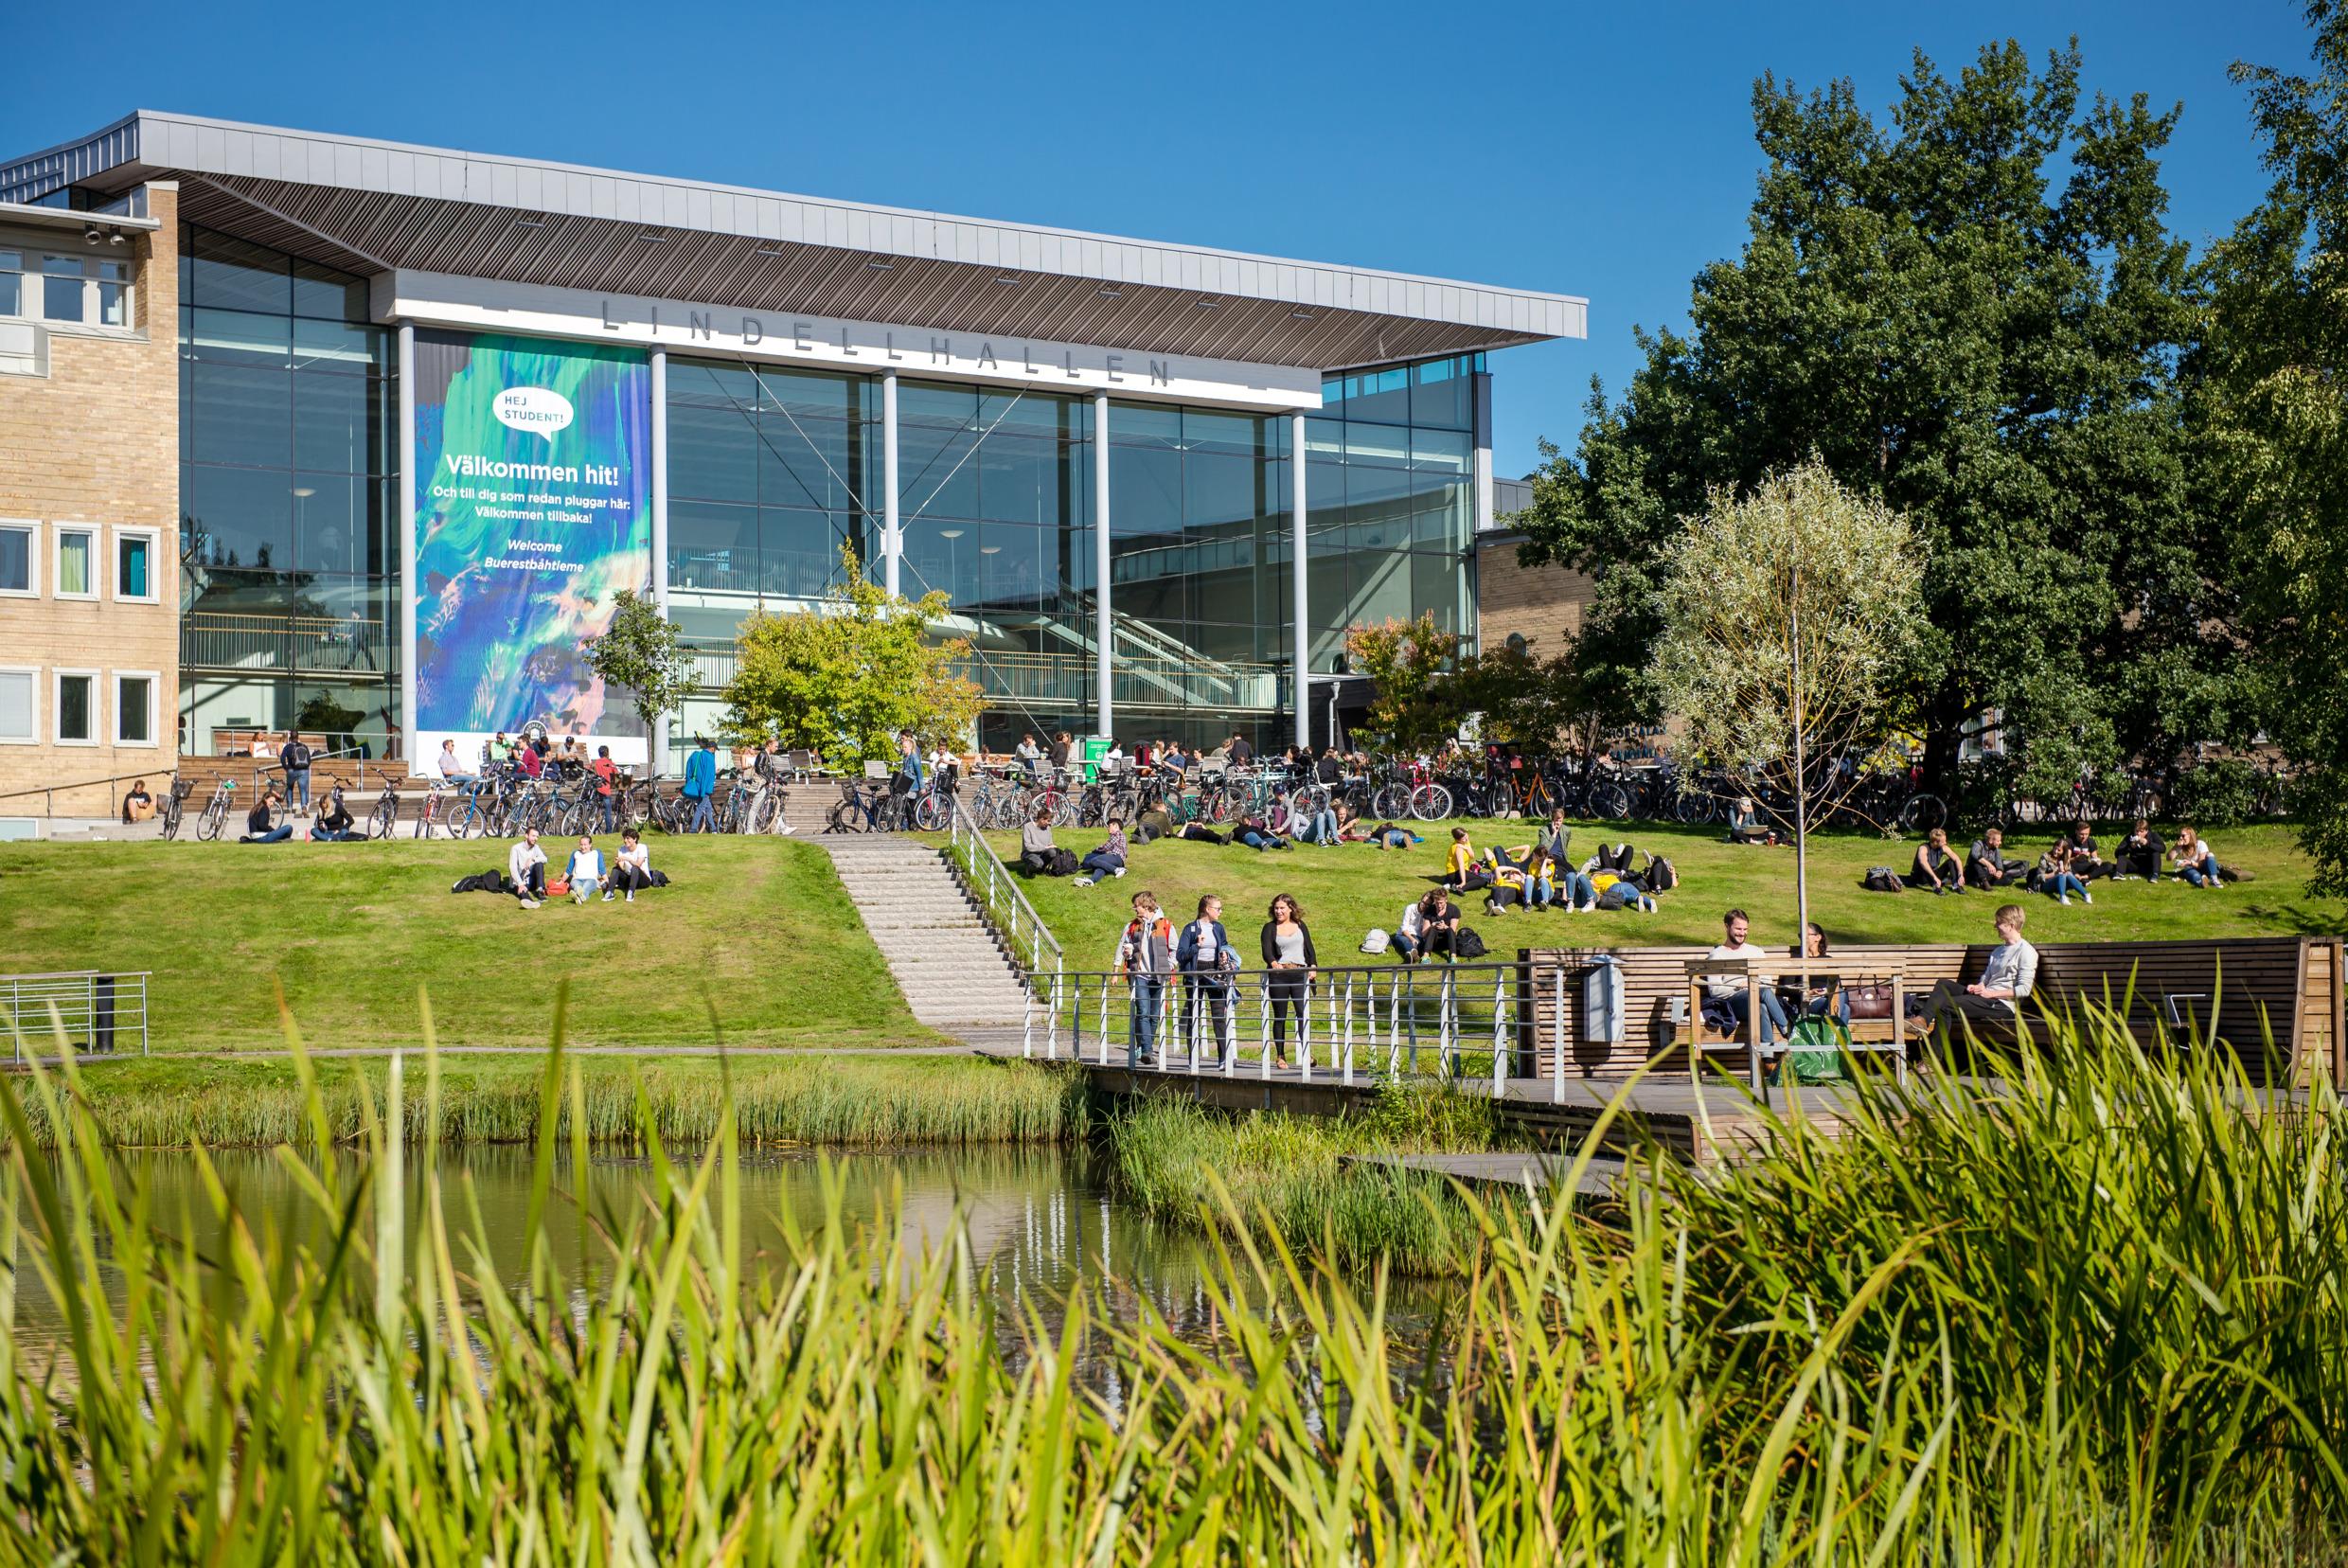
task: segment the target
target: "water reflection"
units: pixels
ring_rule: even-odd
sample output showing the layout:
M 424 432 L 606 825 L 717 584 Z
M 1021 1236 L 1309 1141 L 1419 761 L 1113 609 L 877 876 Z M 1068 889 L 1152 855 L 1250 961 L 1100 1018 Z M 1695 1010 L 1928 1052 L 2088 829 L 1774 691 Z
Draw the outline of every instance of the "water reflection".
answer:
M 829 1158 L 850 1220 L 871 1227 L 894 1224 L 894 1241 L 911 1256 L 950 1241 L 958 1218 L 966 1230 L 976 1281 L 997 1302 L 1005 1354 L 1019 1360 L 1033 1325 L 1057 1337 L 1071 1287 L 1084 1283 L 1114 1321 L 1132 1322 L 1148 1309 L 1186 1340 L 1212 1342 L 1221 1333 L 1211 1283 L 1219 1266 L 1210 1241 L 1191 1228 L 1157 1221 L 1116 1198 L 1082 1149 L 979 1148 L 863 1152 L 745 1150 L 741 1162 L 745 1260 L 773 1267 L 785 1256 L 784 1215 L 811 1225 L 825 1213 L 823 1158 Z M 533 1154 L 522 1146 L 471 1146 L 440 1152 L 453 1257 L 462 1273 L 474 1273 L 470 1237 L 478 1234 L 489 1266 L 509 1287 L 523 1277 Z M 329 1225 L 280 1163 L 266 1153 L 224 1150 L 212 1160 L 246 1227 L 326 1246 Z M 145 1186 L 156 1225 L 215 1256 L 221 1236 L 194 1160 L 187 1155 L 146 1151 L 122 1156 L 132 1179 Z M 649 1159 L 601 1154 L 589 1160 L 590 1210 L 622 1235 L 654 1194 Z M 558 1198 L 545 1229 L 565 1278 L 593 1288 L 609 1273 L 609 1254 L 590 1238 L 584 1272 L 575 1209 Z M 62 1324 L 33 1269 L 21 1274 L 17 1331 L 27 1346 L 54 1345 Z M 1433 1292 L 1421 1284 L 1390 1291 L 1404 1332 L 1427 1317 Z M 411 1227 L 422 1219 L 423 1192 L 410 1150 L 407 1188 Z M 568 1158 L 558 1162 L 554 1185 L 571 1190 Z M 120 1302 L 120 1280 L 108 1280 L 109 1295 Z

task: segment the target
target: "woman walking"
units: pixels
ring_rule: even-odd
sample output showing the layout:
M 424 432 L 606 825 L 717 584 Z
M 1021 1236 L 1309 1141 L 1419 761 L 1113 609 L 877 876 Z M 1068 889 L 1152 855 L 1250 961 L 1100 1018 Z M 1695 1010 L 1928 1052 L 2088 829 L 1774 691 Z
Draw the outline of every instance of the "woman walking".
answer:
M 1309 989 L 1317 966 L 1317 955 L 1310 932 L 1293 897 L 1284 892 L 1273 898 L 1260 936 L 1261 955 L 1270 976 L 1268 984 L 1275 1066 L 1285 1069 L 1289 1065 L 1285 1052 L 1287 1019 L 1292 1013 L 1296 1020 L 1300 1053 L 1306 1048 Z

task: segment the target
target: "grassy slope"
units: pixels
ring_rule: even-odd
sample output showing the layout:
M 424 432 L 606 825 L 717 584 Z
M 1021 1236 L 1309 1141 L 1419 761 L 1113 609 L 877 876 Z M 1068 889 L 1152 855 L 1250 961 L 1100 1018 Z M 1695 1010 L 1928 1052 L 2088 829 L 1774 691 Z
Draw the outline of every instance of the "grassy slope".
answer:
M 980 1058 L 921 1055 L 857 1058 L 776 1056 L 684 1059 L 576 1058 L 592 1137 L 633 1142 L 637 1129 L 635 1091 L 640 1082 L 662 1137 L 695 1144 L 713 1133 L 728 1086 L 744 1137 L 756 1144 L 793 1141 L 859 1146 L 933 1143 L 1058 1141 L 1080 1127 L 1083 1112 L 1074 1078 L 1021 1063 Z M 243 1060 L 183 1057 L 120 1060 L 91 1065 L 80 1075 L 101 1127 L 121 1147 L 303 1144 L 310 1133 L 298 1077 L 291 1060 Z M 525 1142 L 538 1133 L 544 1067 L 543 1057 L 459 1057 L 442 1058 L 443 1138 L 471 1142 Z M 365 1126 L 363 1099 L 381 1116 L 387 1062 L 380 1059 L 322 1059 L 315 1067 L 329 1123 L 338 1138 L 355 1142 Z M 425 1063 L 411 1057 L 403 1103 L 412 1135 L 424 1133 Z M 37 1101 L 21 1078 L 16 1085 L 36 1114 Z M 566 1088 L 562 1136 L 569 1136 Z
M 557 983 L 570 981 L 569 1038 L 576 1043 L 709 1044 L 716 1022 L 729 1044 L 928 1043 L 935 1038 L 916 1025 L 821 850 L 790 841 L 705 838 L 654 843 L 653 859 L 677 883 L 636 902 L 521 909 L 514 899 L 447 891 L 456 877 L 504 864 L 503 842 L 247 846 L 193 844 L 0 845 L 0 971 L 152 970 L 155 1049 L 258 1047 L 282 1044 L 275 989 L 281 984 L 295 1021 L 312 1044 L 352 1047 L 417 1042 L 419 986 L 428 989 L 440 1040 L 448 1043 L 530 1043 L 547 1039 Z
M 1031 879 L 1024 889 L 1079 969 L 1107 968 L 1132 893 L 1147 886 L 1180 923 L 1207 891 L 1226 899 L 1225 925 L 1253 963 L 1255 936 L 1272 894 L 1288 890 L 1303 903 L 1324 963 L 1368 962 L 1354 953 L 1367 928 L 1395 928 L 1402 907 L 1439 877 L 1451 824 L 1420 825 L 1424 844 L 1396 853 L 1357 845 L 1259 853 L 1245 848 L 1165 840 L 1138 848 L 1126 878 L 1085 889 L 1069 880 Z M 1529 945 L 1627 946 L 1715 943 L 1722 910 L 1740 905 L 1752 916 L 1756 942 L 1790 946 L 1796 923 L 1793 850 L 1728 846 L 1713 829 L 1585 823 L 1574 826 L 1577 854 L 1621 837 L 1672 858 L 1683 880 L 1658 914 L 1484 915 L 1479 895 L 1469 900 L 1469 918 L 1496 952 Z M 2041 942 L 2338 933 L 2348 929 L 2348 901 L 2310 899 L 2304 890 L 2305 864 L 2286 826 L 2260 826 L 2212 833 L 2225 862 L 2256 873 L 2256 881 L 2206 894 L 2174 882 L 2097 884 L 2095 905 L 2062 908 L 2048 899 L 2024 896 L 2031 935 Z M 1917 842 L 1836 834 L 1813 841 L 1809 886 L 1814 918 L 1841 941 L 1992 941 L 1990 897 L 1868 894 L 1858 883 L 1873 864 L 1909 864 Z M 1531 835 L 1522 823 L 1470 823 L 1475 847 L 1521 846 Z M 1062 830 L 1059 841 L 1082 853 L 1100 838 L 1095 830 Z M 1015 859 L 1016 834 L 989 835 L 999 853 Z M 2035 855 L 2043 838 L 2033 831 L 2009 843 Z

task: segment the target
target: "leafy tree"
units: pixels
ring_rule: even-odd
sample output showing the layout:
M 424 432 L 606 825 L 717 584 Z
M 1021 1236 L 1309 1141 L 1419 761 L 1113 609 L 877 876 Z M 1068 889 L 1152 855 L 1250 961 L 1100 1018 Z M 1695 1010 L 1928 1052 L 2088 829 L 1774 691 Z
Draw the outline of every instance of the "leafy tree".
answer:
M 1642 333 L 1646 361 L 1618 401 L 1594 385 L 1576 455 L 1546 447 L 1521 555 L 1592 571 L 1598 587 L 1574 657 L 1590 686 L 1621 716 L 1654 717 L 1653 649 L 1668 610 L 1663 589 L 1680 517 L 1703 512 L 1714 489 L 1741 492 L 1814 453 L 1841 482 L 1912 518 L 1927 543 L 1920 656 L 1887 700 L 1894 717 L 1926 734 L 1934 773 L 1954 767 L 1963 721 L 1984 705 L 2001 705 L 2035 766 L 2068 781 L 2079 767 L 2248 723 L 2229 625 L 2234 606 L 2203 573 L 2220 560 L 2191 470 L 2179 363 L 2199 327 L 2183 246 L 2167 234 L 2158 160 L 2177 117 L 2136 98 L 2081 103 L 2075 46 L 2037 68 L 2011 43 L 1986 48 L 1953 80 L 1918 53 L 1887 126 L 1861 111 L 1847 81 L 1806 95 L 1764 76 L 1752 93 L 1756 134 L 1766 160 L 1741 256 L 1707 266 L 1694 282 L 1690 333 Z
M 1371 678 L 1378 692 L 1365 717 L 1367 729 L 1402 754 L 1429 752 L 1456 732 L 1463 712 L 1456 685 L 1447 677 L 1458 655 L 1459 635 L 1441 630 L 1431 614 L 1423 614 L 1412 622 L 1390 619 L 1379 626 L 1355 625 L 1347 631 L 1346 645 L 1353 669 Z
M 1591 683 L 1570 650 L 1542 660 L 1527 645 L 1524 649 L 1497 646 L 1462 660 L 1456 679 L 1459 709 L 1482 715 L 1484 736 L 1493 740 L 1519 744 L 1538 753 L 1548 753 L 1562 744 L 1589 753 L 1600 749 L 1609 722 L 1602 700 L 1592 695 Z
M 2333 0 L 2317 0 L 2305 9 L 2314 33 L 2312 75 L 2237 63 L 2235 79 L 2248 84 L 2271 186 L 2265 200 L 2208 258 L 2215 319 L 2202 365 L 2215 465 L 2241 528 L 2230 554 L 2253 569 L 2250 584 L 2252 666 L 2274 692 L 2272 732 L 2304 771 L 2297 793 L 2302 842 L 2314 860 L 2313 892 L 2348 893 L 2348 13 Z
M 787 746 L 815 749 L 836 762 L 895 757 L 895 735 L 909 728 L 925 743 L 959 743 L 968 736 L 983 703 L 980 688 L 952 668 L 970 650 L 966 638 L 933 643 L 925 636 L 929 624 L 946 614 L 949 598 L 940 591 L 910 602 L 867 580 L 854 554 L 843 549 L 843 573 L 818 608 L 793 615 L 756 615 L 739 630 L 738 669 L 724 691 L 727 731 L 740 740 L 777 739 Z
M 1808 822 L 1847 796 L 1861 775 L 1834 764 L 1872 753 L 1887 739 L 1889 713 L 1882 697 L 1907 671 L 1922 645 L 1919 584 L 1926 560 L 1910 525 L 1877 500 L 1843 487 L 1820 461 L 1765 479 L 1745 498 L 1716 490 L 1703 515 L 1688 518 L 1664 553 L 1663 626 L 1655 646 L 1656 689 L 1683 725 L 1683 747 L 1693 759 L 1756 779 L 1755 799 L 1795 835 L 1799 919 L 1807 924 L 1806 838 Z
M 604 633 L 583 644 L 585 660 L 607 686 L 626 689 L 649 740 L 663 716 L 677 712 L 696 686 L 696 660 L 683 641 L 681 629 L 662 613 L 655 598 L 624 588 L 615 595 L 614 618 Z M 657 777 L 660 757 L 652 756 L 649 770 Z

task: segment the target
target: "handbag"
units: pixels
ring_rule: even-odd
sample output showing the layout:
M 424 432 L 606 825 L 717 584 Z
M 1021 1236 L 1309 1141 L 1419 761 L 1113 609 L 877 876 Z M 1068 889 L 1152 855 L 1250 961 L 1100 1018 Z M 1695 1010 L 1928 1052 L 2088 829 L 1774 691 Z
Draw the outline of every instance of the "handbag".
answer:
M 1890 986 L 1878 982 L 1843 988 L 1843 995 L 1849 1006 L 1851 1017 L 1855 1020 L 1887 1020 L 1893 1017 L 1893 991 Z

